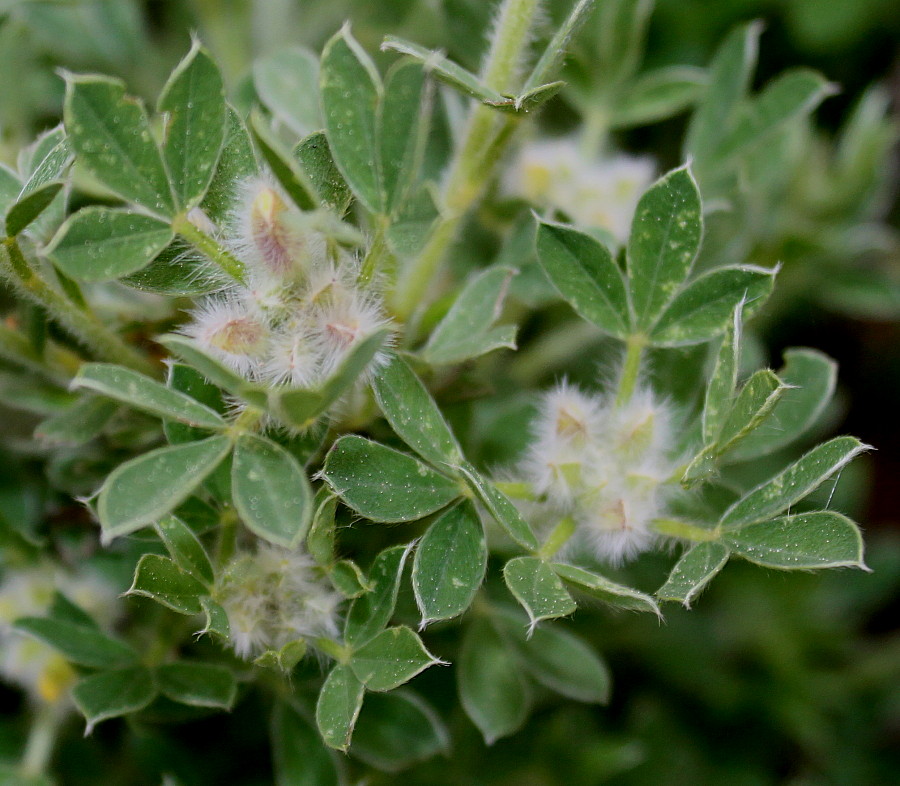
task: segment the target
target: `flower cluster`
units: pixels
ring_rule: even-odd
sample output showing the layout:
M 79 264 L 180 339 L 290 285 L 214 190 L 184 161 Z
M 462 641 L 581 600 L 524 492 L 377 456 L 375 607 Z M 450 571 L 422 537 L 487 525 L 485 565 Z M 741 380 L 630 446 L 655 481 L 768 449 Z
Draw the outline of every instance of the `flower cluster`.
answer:
M 520 150 L 517 162 L 510 169 L 508 189 L 537 205 L 563 211 L 575 224 L 607 230 L 620 245 L 627 241 L 634 212 L 640 196 L 655 179 L 655 165 L 651 158 L 619 154 L 603 158 L 589 159 L 583 155 L 575 138 L 566 137 L 557 139 L 545 139 L 526 143 Z
M 565 382 L 543 396 L 534 428 L 532 442 L 519 470 L 541 498 L 546 511 L 555 516 L 570 516 L 576 525 L 573 543 L 586 547 L 601 560 L 617 564 L 649 549 L 656 539 L 651 522 L 664 514 L 675 464 L 672 458 L 672 413 L 648 389 L 639 390 L 623 405 L 598 395 L 589 395 Z
M 203 349 L 249 380 L 311 388 L 336 370 L 355 344 L 388 325 L 379 296 L 370 289 L 364 290 L 359 286 L 356 259 L 327 238 L 317 227 L 315 215 L 301 212 L 274 186 L 259 178 L 245 183 L 233 215 L 230 237 L 225 241 L 246 267 L 245 280 L 209 298 L 197 308 L 184 332 L 197 341 Z M 206 220 L 203 213 L 191 218 L 199 224 Z
M 19 633 L 11 628 L 12 623 L 21 617 L 46 615 L 53 599 L 54 592 L 58 591 L 87 612 L 101 625 L 110 626 L 117 616 L 116 590 L 109 583 L 92 573 L 66 574 L 46 564 L 10 573 L 0 584 L 0 676 L 25 690 L 32 699 L 54 704 L 64 699 L 77 676 L 65 657 L 47 644 Z
M 217 582 L 216 598 L 228 615 L 232 647 L 238 656 L 245 659 L 258 655 L 268 649 L 277 649 L 292 641 L 320 637 L 335 637 L 338 631 L 338 608 L 343 598 L 334 590 L 308 555 L 297 551 L 290 551 L 261 543 L 256 551 L 239 553 L 231 561 Z

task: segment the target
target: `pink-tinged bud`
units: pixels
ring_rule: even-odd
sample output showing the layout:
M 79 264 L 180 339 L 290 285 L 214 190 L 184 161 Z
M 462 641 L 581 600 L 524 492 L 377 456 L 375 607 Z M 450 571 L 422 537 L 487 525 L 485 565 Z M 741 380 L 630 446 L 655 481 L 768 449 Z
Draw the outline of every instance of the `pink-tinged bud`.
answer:
M 296 239 L 291 236 L 291 232 L 285 221 L 287 205 L 274 189 L 263 186 L 251 203 L 249 222 L 251 237 L 262 260 L 273 273 L 285 276 L 291 269 Z
M 267 326 L 240 301 L 223 298 L 212 298 L 204 303 L 193 315 L 193 322 L 185 327 L 184 333 L 193 338 L 205 349 L 240 373 L 251 377 L 263 357 L 269 344 L 270 332 Z

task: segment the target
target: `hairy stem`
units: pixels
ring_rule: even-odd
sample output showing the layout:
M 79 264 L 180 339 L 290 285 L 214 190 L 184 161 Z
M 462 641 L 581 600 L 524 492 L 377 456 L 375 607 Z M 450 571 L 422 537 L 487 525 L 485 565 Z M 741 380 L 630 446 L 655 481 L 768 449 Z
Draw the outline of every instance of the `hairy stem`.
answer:
M 647 343 L 646 337 L 641 334 L 634 334 L 627 339 L 626 346 L 626 353 L 619 381 L 616 399 L 616 406 L 622 406 L 630 401 L 638 381 L 643 353 Z
M 175 217 L 172 223 L 173 230 L 216 264 L 227 274 L 239 282 L 244 282 L 245 265 L 214 239 L 194 225 L 185 215 L 181 214 Z
M 20 764 L 20 774 L 27 778 L 36 778 L 44 773 L 50 761 L 60 722 L 63 716 L 55 705 L 47 703 L 42 705 L 38 708 L 30 729 L 25 748 Z

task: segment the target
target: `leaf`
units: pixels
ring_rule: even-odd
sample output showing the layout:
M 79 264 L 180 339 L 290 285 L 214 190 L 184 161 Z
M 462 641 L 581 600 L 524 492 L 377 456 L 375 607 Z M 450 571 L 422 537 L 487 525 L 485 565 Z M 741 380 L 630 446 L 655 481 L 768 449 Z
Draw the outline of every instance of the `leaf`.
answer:
M 433 331 L 422 353 L 423 359 L 430 365 L 450 365 L 474 358 L 498 348 L 504 347 L 515 349 L 515 326 L 508 326 L 492 329 L 493 324 L 500 316 L 511 279 L 516 274 L 511 268 L 491 267 L 470 279 L 462 290 L 445 316 Z
M 405 563 L 410 550 L 410 546 L 394 546 L 383 551 L 375 558 L 368 575 L 369 592 L 354 601 L 351 605 L 346 618 L 344 636 L 346 643 L 352 646 L 364 644 L 372 639 L 386 627 L 393 614 L 399 589 L 399 584 Z
M 470 625 L 464 636 L 456 671 L 459 697 L 465 711 L 481 732 L 488 745 L 517 731 L 525 722 L 529 713 L 531 701 L 529 685 L 519 665 L 505 646 L 503 640 L 487 619 L 477 616 Z
M 786 385 L 770 370 L 761 370 L 754 373 L 745 384 L 734 403 L 723 425 L 717 441 L 719 453 L 724 453 L 751 433 L 771 415 L 773 409 L 786 391 Z
M 13 624 L 14 629 L 38 639 L 58 651 L 69 661 L 75 664 L 92 668 L 108 668 L 129 665 L 135 663 L 138 657 L 136 652 L 128 645 L 107 635 L 97 628 L 95 623 L 88 624 L 82 620 L 74 621 L 68 619 L 33 617 L 29 616 L 17 619 Z
M 157 449 L 144 454 L 121 465 L 109 475 L 99 492 L 97 510 L 102 529 L 102 539 L 107 542 L 116 537 L 130 533 L 165 516 L 190 496 L 193 491 L 210 475 L 231 449 L 230 440 L 224 436 L 214 436 L 205 440 Z
M 226 642 L 230 640 L 230 625 L 228 619 L 227 612 L 216 602 L 209 596 L 200 596 L 200 603 L 202 612 L 205 616 L 206 621 L 203 629 L 197 632 L 194 636 L 198 637 L 203 634 L 210 634 L 219 637 L 222 641 Z
M 287 701 L 278 701 L 273 710 L 270 733 L 274 768 L 274 786 L 340 786 L 338 771 L 330 753 L 322 746 L 320 737 L 308 722 Z
M 529 615 L 529 630 L 533 631 L 538 623 L 544 620 L 568 615 L 574 612 L 577 606 L 553 569 L 538 557 L 517 557 L 506 563 L 503 573 L 506 584 L 510 591 Z
M 336 441 L 327 456 L 322 474 L 333 490 L 346 504 L 365 517 L 377 522 L 392 523 L 415 520 L 441 509 L 461 495 L 461 488 L 456 482 L 436 472 L 412 456 L 354 435 L 345 435 Z
M 608 0 L 600 6 L 598 25 L 598 38 L 595 55 L 599 72 L 603 75 L 604 83 L 613 86 L 619 86 L 627 83 L 633 76 L 640 64 L 645 44 L 647 24 L 654 4 L 643 0 Z
M 407 682 L 430 666 L 440 662 L 426 650 L 418 635 L 405 625 L 386 629 L 354 651 L 350 663 L 351 668 L 367 689 L 374 691 L 386 691 L 391 690 Z
M 652 124 L 678 114 L 695 103 L 702 94 L 706 85 L 706 75 L 702 69 L 686 66 L 671 66 L 655 69 L 639 76 L 615 106 L 611 121 L 611 128 L 621 129 Z
M 662 314 L 651 332 L 650 341 L 657 346 L 677 347 L 708 341 L 725 330 L 735 310 L 740 305 L 745 303 L 743 315 L 748 316 L 763 304 L 771 293 L 777 268 L 768 269 L 751 266 L 721 267 L 699 277 L 678 294 Z
M 726 529 L 733 529 L 765 520 L 777 515 L 808 495 L 827 479 L 840 470 L 854 458 L 870 448 L 854 438 L 845 436 L 835 438 L 813 449 L 779 474 L 754 489 L 728 508 L 721 518 L 720 525 Z
M 563 580 L 573 585 L 578 590 L 609 605 L 625 609 L 639 611 L 649 611 L 662 618 L 656 601 L 650 596 L 629 587 L 615 583 L 598 574 L 593 573 L 577 567 L 560 563 L 555 563 L 550 566 Z
M 160 665 L 156 670 L 156 677 L 160 692 L 171 700 L 194 707 L 209 707 L 227 711 L 232 708 L 237 694 L 237 683 L 234 675 L 230 669 L 216 664 L 182 661 Z
M 140 291 L 176 297 L 190 296 L 194 297 L 220 291 L 232 281 L 222 269 L 210 262 L 208 258 L 193 252 L 187 242 L 177 237 L 143 268 L 120 279 L 122 284 Z
M 412 583 L 417 604 L 422 616 L 422 627 L 433 621 L 452 618 L 467 611 L 484 579 L 487 562 L 487 548 L 484 531 L 473 504 L 464 499 L 433 522 L 417 546 L 412 571 Z
M 227 409 L 221 390 L 210 382 L 197 370 L 186 364 L 171 361 L 167 364 L 168 370 L 166 384 L 168 388 L 188 396 L 192 399 L 218 414 L 224 413 Z M 169 419 L 163 422 L 163 426 L 166 437 L 172 445 L 202 439 L 209 435 L 204 430 Z
M 621 338 L 627 337 L 630 327 L 628 298 L 622 276 L 608 249 L 590 236 L 563 225 L 538 220 L 537 237 L 537 252 L 540 265 L 560 294 L 580 316 L 611 335 Z
M 234 504 L 244 524 L 256 535 L 274 544 L 293 550 L 305 536 L 311 523 L 313 511 L 313 493 L 307 477 L 298 463 L 286 450 L 270 440 L 252 434 L 243 434 L 237 439 L 232 467 L 232 491 Z
M 201 206 L 215 224 L 226 221 L 238 195 L 237 184 L 243 180 L 258 175 L 258 168 L 251 139 L 242 119 L 232 107 L 226 105 L 225 139 L 215 172 Z
M 253 67 L 253 84 L 260 99 L 269 111 L 299 136 L 304 137 L 322 127 L 318 97 L 319 65 L 316 55 L 304 47 L 291 45 L 272 54 L 256 60 Z
M 362 705 L 365 692 L 365 688 L 348 665 L 337 664 L 332 670 L 322 687 L 316 706 L 316 722 L 323 739 L 328 746 L 345 752 L 349 746 L 354 726 Z
M 278 649 L 269 649 L 254 659 L 253 663 L 261 667 L 277 669 L 285 675 L 289 675 L 307 652 L 308 646 L 305 638 L 300 638 L 288 642 Z
M 193 208 L 201 202 L 215 174 L 216 166 L 224 144 L 227 130 L 227 120 L 224 85 L 218 68 L 206 50 L 195 39 L 189 53 L 172 72 L 159 98 L 158 111 L 167 113 L 166 132 L 163 154 L 178 203 L 185 209 Z
M 388 364 L 380 368 L 371 385 L 381 410 L 396 433 L 423 458 L 438 467 L 458 464 L 462 458 L 462 451 L 438 407 L 425 387 L 410 367 L 400 356 L 394 355 Z
M 333 494 L 328 486 L 323 485 L 316 494 L 314 500 L 314 513 L 307 539 L 307 548 L 310 554 L 317 563 L 322 566 L 330 566 L 334 560 L 335 538 L 335 516 L 338 498 Z
M 687 166 L 683 166 L 668 173 L 649 188 L 640 199 L 633 219 L 627 251 L 627 268 L 636 328 L 648 329 L 655 324 L 659 315 L 673 299 L 689 273 L 700 246 L 703 229 L 703 220 L 700 196 L 696 183 Z
M 90 734 L 95 726 L 103 720 L 136 712 L 148 706 L 155 697 L 157 692 L 151 672 L 143 666 L 105 671 L 83 678 L 72 688 L 72 699 L 87 721 L 86 734 Z
M 397 773 L 417 762 L 426 760 L 439 753 L 448 753 L 450 746 L 449 733 L 434 709 L 415 693 L 405 690 L 386 694 L 368 695 L 354 731 L 351 755 L 372 767 L 388 773 Z
M 727 456 L 729 462 L 744 461 L 770 454 L 789 444 L 805 433 L 818 419 L 833 395 L 836 383 L 837 367 L 835 362 L 822 353 L 811 349 L 790 349 L 784 353 L 785 365 L 777 375 L 788 388 L 775 406 L 770 415 L 755 431 L 747 435 Z
M 563 22 L 557 29 L 523 86 L 523 91 L 530 91 L 556 74 L 562 65 L 572 40 L 582 28 L 590 17 L 595 5 L 596 0 L 579 0 Z
M 580 702 L 605 704 L 609 701 L 610 675 L 606 665 L 590 646 L 558 625 L 542 626 L 532 629 L 520 615 L 509 610 L 496 608 L 491 615 L 508 642 L 512 644 L 519 662 L 535 680 L 546 687 L 566 697 Z
M 60 228 L 46 252 L 55 265 L 67 275 L 79 281 L 94 282 L 110 281 L 133 273 L 144 268 L 172 242 L 174 235 L 169 224 L 153 217 L 127 210 L 92 206 L 85 208 L 70 216 Z
M 697 544 L 684 553 L 672 569 L 666 581 L 655 595 L 661 600 L 676 601 L 682 603 L 686 608 L 690 608 L 692 602 L 703 590 L 725 565 L 729 557 L 729 549 L 721 543 L 709 542 Z
M 847 517 L 833 511 L 818 511 L 810 513 L 786 516 L 773 520 L 749 524 L 726 532 L 722 538 L 736 553 L 749 561 L 763 566 L 782 569 L 808 569 L 842 567 L 865 568 L 862 538 L 858 527 Z
M 94 177 L 124 199 L 140 205 L 161 216 L 170 217 L 175 214 L 175 205 L 163 159 L 153 137 L 146 111 L 141 103 L 125 95 L 124 85 L 120 81 L 98 76 L 83 76 L 67 75 L 64 113 L 65 126 L 79 162 Z
M 746 153 L 763 143 L 779 129 L 794 119 L 810 113 L 826 98 L 836 93 L 837 89 L 820 74 L 808 68 L 796 68 L 785 71 L 769 83 L 765 88 L 746 108 L 735 127 L 723 140 L 715 153 L 715 159 L 725 161 L 737 155 Z
M 50 182 L 61 179 L 73 158 L 70 145 L 66 138 L 64 128 L 60 125 L 40 136 L 33 145 L 31 158 L 24 172 L 25 181 L 19 194 L 20 198 L 37 191 Z
M 361 203 L 372 213 L 382 213 L 386 207 L 386 200 L 380 171 L 376 113 L 382 94 L 382 85 L 374 64 L 352 36 L 346 24 L 326 45 L 322 53 L 320 73 L 320 88 L 326 134 L 336 164 Z
M 183 522 L 175 516 L 167 516 L 155 525 L 157 533 L 165 545 L 170 555 L 179 568 L 207 586 L 211 585 L 215 580 L 214 572 L 210 559 L 204 547 L 192 530 Z
M 353 195 L 335 164 L 324 132 L 316 132 L 302 139 L 293 150 L 292 154 L 308 178 L 320 202 L 341 217 L 346 213 L 353 199 Z
M 200 582 L 180 569 L 172 559 L 155 554 L 144 554 L 139 561 L 135 571 L 133 582 L 126 595 L 136 595 L 149 598 L 166 607 L 181 614 L 192 615 L 201 613 L 202 609 L 200 598 L 208 595 L 208 590 Z
M 333 585 L 345 598 L 352 599 L 362 596 L 369 590 L 364 576 L 358 566 L 352 560 L 340 560 L 330 565 L 329 578 Z
M 537 549 L 539 544 L 530 526 L 510 500 L 489 480 L 480 475 L 471 465 L 464 465 L 459 469 L 466 481 L 493 517 L 511 539 L 524 548 L 532 551 Z
M 742 305 L 738 304 L 734 310 L 732 317 L 725 330 L 711 378 L 708 383 L 702 416 L 702 436 L 705 444 L 712 444 L 718 435 L 731 408 L 736 388 L 740 357 L 742 330 Z
M 48 208 L 62 188 L 62 184 L 58 182 L 51 182 L 31 192 L 17 200 L 13 206 L 7 212 L 5 220 L 5 231 L 7 236 L 14 237 L 22 232 Z
M 278 182 L 296 205 L 303 211 L 316 209 L 317 205 L 314 196 L 314 190 L 305 173 L 281 143 L 277 135 L 268 127 L 267 123 L 260 114 L 254 111 L 250 117 L 250 127 L 258 149 Z
M 47 443 L 57 445 L 81 445 L 99 436 L 119 409 L 117 405 L 103 397 L 84 396 L 67 409 L 42 421 L 35 430 L 35 437 Z
M 398 62 L 391 67 L 386 77 L 383 96 L 378 106 L 377 131 L 385 212 L 397 215 L 403 206 L 421 169 L 430 127 L 430 119 L 433 90 L 420 64 L 407 58 Z
M 112 364 L 88 363 L 81 367 L 72 384 L 76 388 L 84 388 L 162 418 L 174 419 L 192 426 L 210 429 L 222 429 L 227 425 L 218 413 L 187 395 L 164 385 L 144 375 L 130 369 Z

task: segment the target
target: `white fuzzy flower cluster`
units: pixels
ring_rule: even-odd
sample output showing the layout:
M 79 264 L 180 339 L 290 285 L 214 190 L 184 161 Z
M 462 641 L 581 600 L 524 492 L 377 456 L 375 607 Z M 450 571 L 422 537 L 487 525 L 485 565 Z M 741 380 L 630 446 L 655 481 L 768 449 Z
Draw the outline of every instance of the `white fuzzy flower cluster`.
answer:
M 58 591 L 84 610 L 102 627 L 109 627 L 118 615 L 117 593 L 112 585 L 92 573 L 66 574 L 47 563 L 9 573 L 0 584 L 0 677 L 22 688 L 32 699 L 54 704 L 65 698 L 77 675 L 66 659 L 49 645 L 13 630 L 11 624 L 22 616 L 45 616 L 53 599 L 54 592 Z
M 210 354 L 249 380 L 311 388 L 334 371 L 357 343 L 387 325 L 380 298 L 370 290 L 364 291 L 357 285 L 358 271 L 355 259 L 332 243 L 317 229 L 315 215 L 301 212 L 274 186 L 259 178 L 245 183 L 233 214 L 231 237 L 225 240 L 236 256 L 246 265 L 246 281 L 210 297 L 196 309 L 184 331 Z M 202 213 L 190 216 L 199 225 L 208 221 Z
M 524 145 L 509 172 L 507 183 L 509 190 L 535 204 L 559 210 L 568 215 L 575 224 L 606 229 L 621 245 L 627 241 L 635 209 L 640 197 L 655 179 L 655 164 L 651 158 L 618 154 L 603 158 L 589 159 L 582 154 L 574 137 L 532 141 Z
M 519 470 L 542 498 L 545 511 L 555 517 L 569 516 L 577 523 L 572 543 L 587 547 L 598 559 L 618 565 L 651 548 L 657 538 L 650 523 L 664 514 L 675 463 L 671 457 L 673 440 L 671 411 L 648 390 L 638 390 L 627 403 L 619 405 L 609 398 L 587 394 L 564 382 L 543 397 L 534 429 L 533 440 Z
M 215 597 L 227 613 L 233 649 L 238 656 L 245 659 L 257 656 L 267 649 L 277 649 L 292 641 L 320 637 L 335 637 L 338 632 L 338 612 L 342 597 L 333 588 L 309 556 L 301 552 L 290 551 L 266 544 L 260 544 L 255 552 L 238 553 L 230 562 L 217 584 Z

